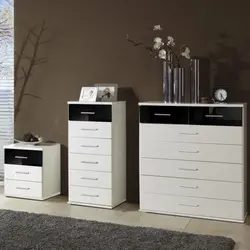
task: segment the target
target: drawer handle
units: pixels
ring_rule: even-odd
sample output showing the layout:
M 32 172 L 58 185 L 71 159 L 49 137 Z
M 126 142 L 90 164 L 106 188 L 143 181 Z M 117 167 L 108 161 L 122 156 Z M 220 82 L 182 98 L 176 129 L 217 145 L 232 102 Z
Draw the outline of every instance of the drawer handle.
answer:
M 93 195 L 85 194 L 81 194 L 81 196 L 92 197 L 99 197 L 99 195 Z
M 98 180 L 98 178 L 91 178 L 85 177 L 81 177 L 81 179 L 86 180 Z
M 181 135 L 198 135 L 198 133 L 178 133 Z
M 28 157 L 22 156 L 15 156 L 16 159 L 28 159 Z
M 165 116 L 170 117 L 172 115 L 168 113 L 154 113 L 155 116 Z
M 96 113 L 94 112 L 90 112 L 84 111 L 86 112 L 81 112 L 81 114 L 83 114 L 94 115 Z
M 205 115 L 205 117 L 210 118 L 223 118 L 223 115 Z
M 179 150 L 180 153 L 199 153 L 199 151 L 191 151 Z
M 85 161 L 81 161 L 81 163 L 92 164 L 98 164 L 98 162 Z
M 98 129 L 93 129 L 83 128 L 80 130 L 89 131 L 98 131 Z
M 94 148 L 98 148 L 100 146 L 98 145 L 81 145 L 81 147 L 85 147 Z
M 30 190 L 30 188 L 29 188 L 15 187 L 17 188 L 15 189 L 24 190 Z
M 194 189 L 198 189 L 198 186 L 194 187 L 186 186 L 178 186 L 181 188 Z
M 200 169 L 191 169 L 183 168 L 179 168 L 179 170 L 188 171 L 198 171 Z
M 31 173 L 29 172 L 16 172 L 16 174 L 25 174 L 26 175 Z
M 185 204 L 178 204 L 181 206 L 194 207 L 199 207 L 199 205 L 195 205 Z

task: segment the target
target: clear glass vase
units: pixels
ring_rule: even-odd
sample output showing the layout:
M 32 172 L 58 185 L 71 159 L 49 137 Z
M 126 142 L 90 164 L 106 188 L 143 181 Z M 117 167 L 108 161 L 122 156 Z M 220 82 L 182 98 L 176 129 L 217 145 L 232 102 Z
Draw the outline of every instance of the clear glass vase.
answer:
M 173 67 L 171 61 L 172 63 L 172 56 L 169 52 L 168 55 L 168 59 L 166 62 L 164 59 L 163 64 L 163 90 L 164 102 L 167 103 L 172 103 L 173 101 Z

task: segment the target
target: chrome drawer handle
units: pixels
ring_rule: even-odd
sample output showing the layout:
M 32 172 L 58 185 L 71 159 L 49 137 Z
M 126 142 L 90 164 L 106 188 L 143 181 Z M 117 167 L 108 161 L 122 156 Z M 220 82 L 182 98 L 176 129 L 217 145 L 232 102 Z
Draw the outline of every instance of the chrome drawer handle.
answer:
M 200 169 L 191 169 L 183 168 L 179 168 L 179 170 L 186 171 L 198 171 Z
M 16 159 L 28 159 L 28 157 L 22 156 L 15 156 Z
M 183 204 L 178 204 L 181 206 L 194 207 L 199 207 L 199 205 L 195 205 Z
M 26 175 L 31 173 L 29 172 L 16 172 L 16 174 L 26 174 Z
M 83 114 L 94 115 L 96 113 L 94 112 L 89 112 L 85 111 L 87 112 L 81 112 L 81 114 Z
M 15 187 L 17 188 L 15 189 L 24 190 L 30 190 L 30 188 L 29 188 Z
M 98 178 L 93 178 L 81 177 L 81 179 L 86 180 L 98 180 Z
M 194 189 L 198 189 L 198 186 L 194 187 L 186 186 L 178 186 L 181 188 Z
M 154 113 L 155 116 L 165 116 L 170 117 L 172 115 L 168 113 L 163 114 L 165 113 Z
M 198 135 L 198 133 L 178 133 L 181 135 Z
M 223 118 L 223 115 L 205 115 L 205 117 L 210 118 Z
M 89 131 L 98 131 L 98 129 L 91 129 L 83 128 L 80 130 Z
M 81 161 L 81 163 L 92 164 L 98 164 L 98 162 L 94 162 L 86 161 Z
M 85 147 L 94 148 L 98 148 L 100 146 L 98 145 L 81 145 L 81 147 Z
M 85 194 L 81 194 L 81 196 L 92 197 L 99 197 L 99 195 L 93 195 Z
M 199 153 L 199 151 L 191 151 L 179 150 L 180 153 Z

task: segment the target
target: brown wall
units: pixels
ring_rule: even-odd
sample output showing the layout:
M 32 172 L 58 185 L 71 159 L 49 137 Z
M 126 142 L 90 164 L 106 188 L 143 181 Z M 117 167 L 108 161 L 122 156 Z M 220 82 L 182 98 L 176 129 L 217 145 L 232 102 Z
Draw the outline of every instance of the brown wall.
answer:
M 132 202 L 138 202 L 138 123 L 137 101 L 147 101 L 162 100 L 162 74 L 159 62 L 152 60 L 144 50 L 132 47 L 126 40 L 127 33 L 134 37 L 142 38 L 154 24 L 161 24 L 165 29 L 167 34 L 174 36 L 177 41 L 188 44 L 195 56 L 207 56 L 214 51 L 220 59 L 215 76 L 215 83 L 223 83 L 229 86 L 230 101 L 250 101 L 250 72 L 249 68 L 250 60 L 250 35 L 248 26 L 250 19 L 248 11 L 248 0 L 219 0 L 191 0 L 187 1 L 179 0 L 149 0 L 90 0 L 15 0 L 15 40 L 16 50 L 19 49 L 27 28 L 40 23 L 44 18 L 49 28 L 48 35 L 54 40 L 43 47 L 40 53 L 49 57 L 49 62 L 36 68 L 27 86 L 27 92 L 40 96 L 42 100 L 35 99 L 29 96 L 24 98 L 16 123 L 16 134 L 19 135 L 27 131 L 37 133 L 48 139 L 57 141 L 64 145 L 63 152 L 63 182 L 62 187 L 63 193 L 67 194 L 67 100 L 77 100 L 82 86 L 103 82 L 109 82 L 118 83 L 121 88 L 119 98 L 129 100 L 127 129 L 128 149 L 128 184 L 127 192 L 128 200 Z M 220 44 L 219 33 L 226 33 L 232 37 L 224 44 Z

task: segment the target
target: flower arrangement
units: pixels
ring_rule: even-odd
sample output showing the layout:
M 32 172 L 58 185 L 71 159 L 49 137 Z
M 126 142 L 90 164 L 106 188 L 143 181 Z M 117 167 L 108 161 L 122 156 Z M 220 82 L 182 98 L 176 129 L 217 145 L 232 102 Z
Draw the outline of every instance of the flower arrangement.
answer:
M 134 41 L 130 39 L 129 35 L 127 35 L 127 40 L 133 44 L 135 46 L 142 46 L 149 52 L 152 57 L 165 61 L 169 64 L 173 64 L 177 67 L 180 67 L 180 58 L 183 57 L 189 60 L 191 59 L 190 53 L 191 53 L 190 49 L 185 44 L 181 45 L 179 50 L 176 49 L 175 39 L 171 36 L 166 36 L 166 38 L 165 39 L 160 36 L 160 34 L 163 30 L 161 26 L 159 25 L 154 25 L 153 30 L 156 34 L 156 35 L 153 40 L 153 44 L 150 46 L 148 46 L 140 42 L 134 42 Z

